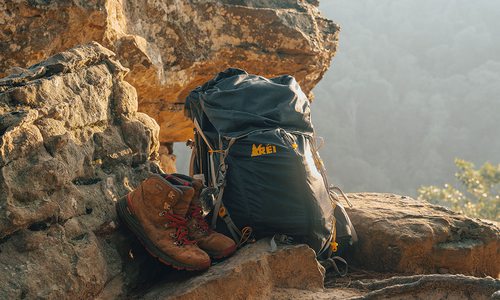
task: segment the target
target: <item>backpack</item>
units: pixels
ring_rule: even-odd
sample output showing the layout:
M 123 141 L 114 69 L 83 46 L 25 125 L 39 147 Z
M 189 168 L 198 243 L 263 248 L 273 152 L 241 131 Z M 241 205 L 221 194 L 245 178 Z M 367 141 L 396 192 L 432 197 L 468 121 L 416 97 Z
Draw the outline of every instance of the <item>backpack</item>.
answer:
M 185 112 L 195 125 L 190 168 L 190 176 L 203 180 L 208 187 L 202 194 L 205 212 L 210 212 L 209 221 L 214 228 L 233 237 L 239 245 L 251 238 L 259 238 L 267 236 L 280 236 L 281 241 L 291 238 L 294 242 L 308 244 L 319 256 L 339 251 L 339 246 L 343 249 L 357 240 L 355 231 L 343 206 L 334 190 L 330 189 L 323 164 L 317 150 L 310 114 L 310 103 L 294 78 L 288 74 L 270 79 L 248 73 L 239 69 L 230 68 L 191 92 L 185 101 Z

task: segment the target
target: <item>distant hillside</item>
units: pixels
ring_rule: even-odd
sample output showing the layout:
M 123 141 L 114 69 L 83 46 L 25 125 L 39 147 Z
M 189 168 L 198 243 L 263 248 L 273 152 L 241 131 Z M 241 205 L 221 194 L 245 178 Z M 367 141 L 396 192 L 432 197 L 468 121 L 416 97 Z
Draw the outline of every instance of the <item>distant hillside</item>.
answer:
M 454 158 L 460 157 L 480 165 L 485 161 L 500 162 L 500 38 L 500 1 L 446 1 L 442 0 L 408 1 L 372 0 L 368 1 L 330 0 L 320 2 L 320 8 L 326 16 L 341 25 L 340 47 L 332 66 L 315 90 L 316 100 L 313 106 L 313 120 L 319 134 L 325 137 L 326 144 L 321 153 L 333 181 L 349 191 L 387 191 L 415 195 L 419 185 L 438 184 L 453 182 Z

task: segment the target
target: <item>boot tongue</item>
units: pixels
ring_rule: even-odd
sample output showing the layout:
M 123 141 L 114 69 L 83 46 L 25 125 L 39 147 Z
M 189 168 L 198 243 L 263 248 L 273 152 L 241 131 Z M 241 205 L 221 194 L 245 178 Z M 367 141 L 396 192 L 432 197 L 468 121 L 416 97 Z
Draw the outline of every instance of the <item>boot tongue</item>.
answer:
M 191 202 L 194 195 L 194 190 L 192 187 L 186 186 L 177 186 L 178 189 L 182 191 L 182 195 L 181 196 L 177 202 L 172 208 L 173 213 L 185 217 L 189 208 Z

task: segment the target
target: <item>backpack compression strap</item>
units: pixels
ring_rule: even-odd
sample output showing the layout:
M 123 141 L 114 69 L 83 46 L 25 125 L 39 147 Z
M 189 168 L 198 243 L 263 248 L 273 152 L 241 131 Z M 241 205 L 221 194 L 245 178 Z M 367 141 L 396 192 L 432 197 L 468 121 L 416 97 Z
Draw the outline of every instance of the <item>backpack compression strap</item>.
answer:
M 252 233 L 251 227 L 246 227 L 241 230 L 234 224 L 227 210 L 224 206 L 222 202 L 226 180 L 225 178 L 227 169 L 227 166 L 224 159 L 226 158 L 232 145 L 236 142 L 237 138 L 231 138 L 226 149 L 222 149 L 222 144 L 220 141 L 219 150 L 214 149 L 203 132 L 200 125 L 196 119 L 194 119 L 194 124 L 196 129 L 209 149 L 209 163 L 211 182 L 209 183 L 215 190 L 212 195 L 214 204 L 214 209 L 211 222 L 211 228 L 215 230 L 216 226 L 217 218 L 221 217 L 224 221 L 238 247 L 248 241 Z M 222 156 L 220 160 L 220 164 L 217 173 L 215 172 L 214 153 L 218 153 Z

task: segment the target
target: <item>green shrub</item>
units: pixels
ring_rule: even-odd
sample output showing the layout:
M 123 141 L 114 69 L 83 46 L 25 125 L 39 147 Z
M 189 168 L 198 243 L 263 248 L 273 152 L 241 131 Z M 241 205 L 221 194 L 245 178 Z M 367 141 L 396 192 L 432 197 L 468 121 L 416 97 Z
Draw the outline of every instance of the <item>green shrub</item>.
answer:
M 474 163 L 460 159 L 455 159 L 455 164 L 458 170 L 455 176 L 460 184 L 459 189 L 447 183 L 441 188 L 434 186 L 423 186 L 418 189 L 419 199 L 427 200 L 432 203 L 446 206 L 455 211 L 462 213 L 471 217 L 483 218 L 498 221 L 500 220 L 500 164 L 496 166 L 487 162 L 481 168 L 475 169 Z

